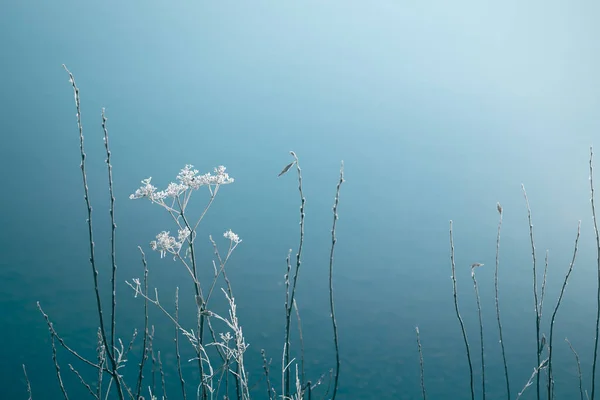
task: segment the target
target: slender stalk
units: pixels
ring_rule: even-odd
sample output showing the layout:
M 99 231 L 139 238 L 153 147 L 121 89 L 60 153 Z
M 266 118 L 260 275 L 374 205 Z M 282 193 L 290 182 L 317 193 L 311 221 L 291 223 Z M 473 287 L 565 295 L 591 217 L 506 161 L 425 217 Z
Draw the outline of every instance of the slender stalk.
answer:
M 533 372 L 531 376 L 523 388 L 518 394 L 515 400 L 519 400 L 527 388 L 531 386 L 533 384 L 533 380 L 535 376 L 539 375 L 539 371 L 546 367 L 547 367 L 548 359 L 546 358 L 536 367 L 535 367 Z
M 101 333 L 98 327 L 97 334 L 97 354 L 98 366 L 99 366 L 98 370 L 98 374 L 96 388 L 96 393 L 99 400 L 102 396 L 103 369 L 103 365 L 105 364 L 106 360 L 106 350 L 102 341 Z
M 22 364 L 22 367 L 26 383 L 27 390 L 28 396 L 28 400 L 32 400 L 32 395 L 31 386 L 27 373 L 26 369 L 25 364 Z
M 302 186 L 302 172 L 300 167 L 298 158 L 292 150 L 290 153 L 294 158 L 298 176 L 298 188 L 301 200 L 300 211 L 300 241 L 297 254 L 296 255 L 296 265 L 289 300 L 286 311 L 285 344 L 283 363 L 285 367 L 284 376 L 284 391 L 283 396 L 290 397 L 290 383 L 291 379 L 290 374 L 290 369 L 287 367 L 290 361 L 290 329 L 292 309 L 295 297 L 296 288 L 301 264 L 301 258 L 304 240 L 305 199 Z
M 423 400 L 426 400 L 427 398 L 424 379 L 424 361 L 422 352 L 422 348 L 420 338 L 420 332 L 418 327 L 415 327 L 418 350 L 420 366 L 420 381 L 422 393 L 422 396 Z
M 536 260 L 534 236 L 533 235 L 533 229 L 530 204 L 526 193 L 524 185 L 522 185 L 522 190 L 525 198 L 527 209 L 529 226 L 530 240 L 532 252 L 533 272 L 533 286 L 534 302 L 536 317 L 536 341 L 537 365 L 541 365 L 541 357 L 540 334 L 540 325 L 541 319 L 540 306 L 538 301 L 537 282 Z M 537 399 L 540 400 L 540 375 L 536 373 L 536 387 Z
M 197 337 L 199 346 L 197 346 L 197 351 L 198 365 L 201 383 L 201 395 L 203 400 L 208 400 L 208 395 L 206 385 L 204 382 L 205 377 L 200 348 L 203 344 L 204 330 L 204 312 L 205 302 L 201 286 L 198 280 L 197 267 L 194 242 L 196 234 L 195 227 L 193 230 L 184 213 L 184 207 L 180 202 L 180 215 L 185 225 L 191 232 L 190 236 L 188 237 L 189 243 L 190 254 L 192 262 L 192 268 L 197 308 Z M 208 206 L 204 209 L 207 210 L 214 199 L 214 195 L 212 195 Z
M 263 360 L 263 369 L 265 374 L 267 387 L 267 392 L 268 398 L 269 400 L 273 400 L 274 390 L 271 383 L 270 379 L 270 375 L 269 366 L 270 362 L 267 361 L 266 354 L 264 349 L 261 349 L 261 353 Z
M 344 165 L 342 160 L 340 171 L 340 175 L 336 190 L 336 194 L 333 209 L 333 215 L 334 213 L 332 228 L 332 243 L 330 255 L 329 274 L 329 291 L 330 303 L 331 317 L 333 329 L 334 340 L 336 360 L 333 391 L 332 396 L 332 400 L 335 400 L 338 388 L 340 361 L 339 349 L 338 332 L 337 324 L 335 316 L 335 312 L 333 292 L 333 271 L 334 249 L 337 241 L 335 233 L 337 221 L 339 217 L 337 212 L 339 203 L 339 197 L 341 185 L 344 181 Z
M 150 355 L 151 359 L 151 367 L 152 365 L 151 371 L 152 375 L 151 384 L 152 392 L 156 394 L 156 377 L 157 363 L 154 351 L 154 344 L 155 328 L 153 324 L 150 329 L 148 345 L 149 350 L 148 351 Z
M 540 297 L 539 304 L 539 311 L 540 317 L 543 313 L 543 310 L 545 295 L 546 284 L 547 278 L 548 263 L 549 257 L 549 252 L 547 249 L 545 255 L 544 269 L 542 281 Z
M 179 344 L 179 328 L 175 325 L 175 344 L 177 365 L 177 369 L 181 387 L 182 392 L 183 400 L 187 400 L 187 397 L 185 385 L 185 379 L 184 381 L 181 365 L 181 358 Z M 179 309 L 179 289 L 177 286 L 175 294 L 175 311 L 174 318 L 178 323 Z
M 55 337 L 58 341 L 61 346 L 70 353 L 77 358 L 86 364 L 95 368 L 103 369 L 104 372 L 111 373 L 107 368 L 103 368 L 102 365 L 98 365 L 83 357 L 70 347 L 66 343 L 62 338 L 56 331 L 53 326 L 50 320 L 48 315 L 44 312 L 38 300 L 37 305 L 38 309 L 45 319 L 48 327 L 51 332 Z
M 499 332 L 499 338 L 501 349 L 507 393 L 507 400 L 511 400 L 511 395 L 509 378 L 506 357 L 500 314 L 499 299 L 499 288 L 498 281 L 499 261 L 500 237 L 502 222 L 503 210 L 499 202 L 497 204 L 497 208 L 499 215 L 499 220 L 497 234 L 496 252 L 495 269 L 494 277 L 495 293 L 495 304 L 497 321 Z
M 161 387 L 163 395 L 163 400 L 167 400 L 166 384 L 165 379 L 165 375 L 162 364 L 161 356 L 161 352 L 159 350 L 157 353 L 158 362 L 158 366 L 160 374 L 161 380 Z
M 303 334 L 302 329 L 302 323 L 299 311 L 296 300 L 295 299 L 293 304 L 297 318 L 300 347 L 301 354 L 300 357 L 301 368 L 300 379 L 301 385 L 304 386 L 305 378 L 305 351 Z
M 59 364 L 57 360 L 57 354 L 55 342 L 55 337 L 54 332 L 50 329 L 51 336 L 52 358 L 55 368 L 57 378 L 59 385 L 60 388 L 65 400 L 68 400 L 69 398 L 66 391 L 62 378 Z
M 582 374 L 580 360 L 578 353 L 575 350 L 568 338 L 565 338 L 565 340 L 568 344 L 575 357 L 578 373 L 579 386 L 580 396 L 580 400 L 584 400 L 584 395 L 582 379 Z
M 455 270 L 454 247 L 453 240 L 452 221 L 450 221 L 450 235 L 451 257 L 451 265 L 452 273 L 451 277 L 453 282 L 453 293 L 456 316 L 460 324 L 461 330 L 463 337 L 465 345 L 466 350 L 469 369 L 470 377 L 470 383 L 471 399 L 474 400 L 475 399 L 474 388 L 474 381 L 473 370 L 470 351 L 470 347 L 468 341 L 468 339 L 463 320 L 460 313 L 458 304 L 457 291 L 456 279 Z
M 581 220 L 579 221 L 575 243 L 574 248 L 573 256 L 567 273 L 563 282 L 557 303 L 555 307 L 551 318 L 549 338 L 548 345 L 548 380 L 547 384 L 548 400 L 552 400 L 553 396 L 553 378 L 552 374 L 553 334 L 555 319 L 558 310 L 564 294 L 570 275 L 572 272 L 576 257 L 578 248 L 578 242 L 580 235 Z
M 142 356 L 139 365 L 138 377 L 137 381 L 136 390 L 136 399 L 139 399 L 141 395 L 143 375 L 143 372 L 145 363 L 148 358 L 148 338 L 149 334 L 148 329 L 148 301 L 147 297 L 148 291 L 148 268 L 145 253 L 139 245 L 138 248 L 142 256 L 142 260 L 144 268 L 144 333 L 142 347 Z
M 111 374 L 115 380 L 119 399 L 124 400 L 124 397 L 121 385 L 121 379 L 117 371 L 117 366 L 114 347 L 109 347 L 105 328 L 101 301 L 98 282 L 98 271 L 96 267 L 92 223 L 92 209 L 89 197 L 86 170 L 86 154 L 84 150 L 84 140 L 81 117 L 79 90 L 75 82 L 74 76 L 63 63 L 63 67 L 69 75 L 70 81 L 73 88 L 77 114 L 76 114 L 80 140 L 80 144 L 81 162 L 80 166 L 82 173 L 84 192 L 84 196 L 86 204 L 88 216 L 87 220 L 88 226 L 88 233 L 90 244 L 90 262 L 92 270 L 94 283 L 94 288 L 100 327 L 102 335 L 103 341 L 107 349 L 107 354 L 111 364 Z
M 73 364 L 68 364 L 68 365 L 70 369 L 78 378 L 80 382 L 88 391 L 93 397 L 99 400 L 96 393 L 92 390 L 91 386 L 87 383 L 81 375 L 72 365 Z
M 106 124 L 107 119 L 105 113 L 105 109 L 102 107 L 102 126 L 104 134 L 104 141 L 107 158 L 106 160 L 108 171 L 108 180 L 110 199 L 111 234 L 111 256 L 112 274 L 111 278 L 112 288 L 111 298 L 112 302 L 111 317 L 111 347 L 114 347 L 116 324 L 116 274 L 117 270 L 116 257 L 116 244 L 115 237 L 116 233 L 115 212 L 115 200 L 113 186 L 111 155 L 109 144 L 109 139 Z
M 286 258 L 286 272 L 284 276 L 286 293 L 285 291 L 285 301 L 284 303 L 285 309 L 286 325 L 289 315 L 289 309 L 290 285 L 291 263 L 291 254 L 292 250 L 289 248 L 288 254 Z M 286 375 L 285 373 L 287 365 L 286 358 L 288 343 L 289 342 L 287 329 L 286 328 L 285 336 L 283 352 L 282 357 L 282 386 L 281 388 L 282 392 L 285 392 L 286 383 Z
M 600 323 L 600 237 L 598 229 L 594 199 L 593 172 L 593 150 L 590 146 L 590 160 L 589 164 L 590 176 L 591 202 L 593 221 L 594 229 L 596 238 L 597 258 L 597 275 L 598 279 L 597 284 L 597 311 L 595 333 L 595 339 L 592 371 L 591 400 L 594 400 L 595 392 L 596 369 L 597 363 L 598 344 Z
M 476 297 L 476 302 L 477 306 L 480 336 L 481 360 L 482 376 L 482 399 L 485 400 L 486 396 L 485 381 L 486 383 L 485 374 L 485 369 L 484 346 L 483 327 L 481 305 L 479 292 L 475 274 L 475 269 L 480 266 L 484 264 L 476 263 L 471 266 L 471 275 L 474 285 L 474 289 Z

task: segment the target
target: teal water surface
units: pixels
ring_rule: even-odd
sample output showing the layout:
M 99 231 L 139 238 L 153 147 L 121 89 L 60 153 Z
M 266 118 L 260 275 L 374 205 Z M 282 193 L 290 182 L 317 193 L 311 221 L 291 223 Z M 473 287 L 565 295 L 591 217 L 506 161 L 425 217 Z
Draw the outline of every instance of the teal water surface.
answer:
M 303 321 L 307 373 L 313 381 L 334 366 L 327 283 L 333 203 L 341 159 L 345 164 L 346 181 L 341 190 L 335 264 L 335 294 L 341 356 L 339 399 L 415 399 L 421 396 L 415 326 L 420 328 L 425 366 L 425 382 L 430 399 L 470 399 L 468 366 L 459 325 L 453 308 L 448 222 L 453 219 L 459 300 L 472 348 L 478 399 L 481 391 L 478 323 L 469 265 L 477 261 L 486 265 L 476 271 L 485 319 L 487 399 L 507 398 L 494 309 L 493 283 L 498 217 L 496 202 L 504 207 L 500 263 L 500 301 L 513 399 L 536 365 L 531 253 L 526 207 L 520 185 L 525 184 L 532 207 L 538 266 L 543 267 L 546 248 L 549 256 L 544 333 L 572 255 L 578 220 L 582 221 L 578 258 L 556 320 L 554 370 L 557 399 L 579 398 L 577 367 L 565 340 L 567 336 L 580 355 L 585 388 L 590 388 L 596 305 L 596 253 L 589 198 L 589 146 L 600 148 L 600 50 L 599 5 L 591 1 L 506 1 L 493 5 L 474 1 L 186 2 L 128 1 L 95 3 L 57 0 L 50 2 L 5 2 L 0 11 L 1 70 L 0 219 L 0 344 L 1 399 L 27 399 L 21 364 L 26 364 L 34 399 L 62 399 L 56 379 L 47 327 L 35 304 L 39 300 L 64 338 L 88 357 L 95 358 L 97 319 L 88 250 L 86 212 L 81 181 L 79 145 L 72 91 L 62 63 L 74 73 L 80 89 L 97 252 L 104 303 L 109 299 L 110 234 L 109 205 L 100 112 L 106 106 L 113 161 L 116 202 L 118 283 L 118 333 L 127 346 L 134 328 L 143 327 L 143 304 L 123 282 L 143 275 L 138 245 L 148 254 L 151 287 L 157 287 L 171 310 L 175 287 L 181 286 L 181 316 L 193 320 L 195 311 L 187 272 L 169 257 L 163 259 L 147 245 L 160 230 L 176 231 L 165 211 L 145 201 L 127 199 L 145 177 L 164 188 L 185 164 L 193 164 L 203 173 L 224 164 L 236 183 L 223 187 L 198 232 L 200 259 L 206 275 L 212 274 L 210 235 L 225 249 L 224 231 L 231 229 L 243 239 L 228 266 L 241 321 L 249 346 L 247 360 L 252 383 L 263 379 L 260 349 L 265 348 L 276 371 L 282 360 L 285 257 L 298 246 L 299 198 L 294 173 L 276 177 L 295 150 L 303 168 L 306 203 L 306 239 L 297 299 Z M 173 326 L 153 308 L 150 316 L 168 375 L 169 398 L 179 398 L 178 378 L 173 373 Z M 67 366 L 75 361 L 61 350 L 58 355 L 71 398 L 89 397 Z M 194 210 L 199 213 L 209 193 L 194 194 Z M 259 400 L 267 393 L 262 380 L 252 393 Z M 186 360 L 184 369 L 192 382 L 193 365 Z M 522 398 L 533 398 L 533 386 Z

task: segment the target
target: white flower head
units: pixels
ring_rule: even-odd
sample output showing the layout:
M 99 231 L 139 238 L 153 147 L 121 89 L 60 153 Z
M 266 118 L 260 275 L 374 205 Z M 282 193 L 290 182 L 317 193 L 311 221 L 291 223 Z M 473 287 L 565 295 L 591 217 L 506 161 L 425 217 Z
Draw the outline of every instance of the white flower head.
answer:
M 159 251 L 161 255 L 161 259 L 165 257 L 167 252 L 172 254 L 177 255 L 181 249 L 185 240 L 190 236 L 191 231 L 186 227 L 185 228 L 178 230 L 178 238 L 171 236 L 168 231 L 163 231 L 156 236 L 156 240 L 150 242 L 152 250 Z
M 188 189 L 188 186 L 184 184 L 178 184 L 173 182 L 172 181 L 164 191 L 160 192 L 161 195 L 164 195 L 164 197 L 169 197 L 174 198 L 180 195 Z
M 180 172 L 177 176 L 177 180 L 181 181 L 181 184 L 194 189 L 198 189 L 199 185 L 197 183 L 197 179 L 198 179 L 197 175 L 199 171 L 195 169 L 193 169 L 193 165 L 187 164 Z
M 188 238 L 191 232 L 187 227 L 183 227 L 185 228 L 183 229 L 178 230 L 178 241 L 181 243 Z
M 145 197 L 153 198 L 152 197 L 156 191 L 156 187 L 154 186 L 150 183 L 152 178 L 150 177 L 141 181 L 142 185 L 139 189 L 137 189 L 135 193 L 130 195 L 129 198 L 132 199 L 139 199 Z
M 223 166 L 220 166 L 214 169 L 215 176 L 209 173 L 200 176 L 196 176 L 197 183 L 198 187 L 205 185 L 221 185 L 233 183 L 235 179 L 231 178 L 225 171 L 227 169 Z
M 181 247 L 181 243 L 180 243 L 172 236 L 170 236 L 168 231 L 163 231 L 156 236 L 157 241 L 151 241 L 150 243 L 152 250 L 159 251 L 161 255 L 161 259 L 165 257 L 167 252 L 174 254 L 178 252 Z
M 230 240 L 236 244 L 238 244 L 242 241 L 241 240 L 238 235 L 233 232 L 230 230 L 229 230 L 224 233 L 224 237 Z
M 216 183 L 220 185 L 225 184 L 229 184 L 234 182 L 233 178 L 229 177 L 228 173 L 225 172 L 226 168 L 224 166 L 220 166 L 214 169 L 216 174 L 215 179 Z

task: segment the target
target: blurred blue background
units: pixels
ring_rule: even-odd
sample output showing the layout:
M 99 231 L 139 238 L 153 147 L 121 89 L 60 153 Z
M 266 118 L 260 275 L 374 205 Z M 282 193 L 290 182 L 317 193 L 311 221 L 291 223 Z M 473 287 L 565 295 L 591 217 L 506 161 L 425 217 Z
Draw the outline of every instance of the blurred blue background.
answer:
M 191 286 L 181 265 L 150 251 L 148 244 L 160 230 L 175 230 L 165 211 L 145 201 L 128 199 L 146 176 L 164 188 L 187 162 L 206 173 L 222 163 L 237 182 L 223 188 L 198 233 L 202 267 L 211 274 L 210 233 L 225 251 L 223 232 L 230 228 L 244 240 L 230 260 L 229 272 L 249 348 L 247 357 L 252 383 L 262 379 L 261 347 L 273 358 L 274 372 L 281 361 L 285 256 L 298 245 L 299 198 L 295 174 L 276 177 L 294 150 L 301 159 L 306 200 L 306 244 L 297 300 L 302 314 L 308 376 L 314 381 L 334 365 L 327 285 L 333 198 L 342 159 L 347 181 L 341 188 L 335 268 L 335 288 L 341 351 L 340 399 L 411 399 L 420 397 L 418 357 L 414 329 L 420 327 L 425 363 L 425 381 L 431 399 L 468 398 L 468 368 L 459 327 L 453 308 L 448 227 L 453 219 L 460 306 L 471 341 L 478 393 L 480 386 L 478 324 L 469 265 L 475 261 L 487 264 L 478 271 L 486 342 L 488 399 L 506 398 L 494 308 L 493 281 L 499 201 L 504 208 L 500 263 L 500 298 L 513 398 L 526 382 L 535 364 L 535 331 L 531 257 L 526 207 L 520 186 L 523 182 L 530 197 L 540 271 L 546 248 L 549 252 L 546 316 L 550 315 L 571 257 L 578 220 L 582 220 L 580 253 L 555 325 L 556 398 L 578 397 L 577 366 L 564 339 L 567 335 L 580 354 L 586 389 L 590 385 L 596 302 L 596 253 L 589 198 L 589 146 L 598 144 L 600 97 L 599 3 L 588 1 L 506 1 L 493 4 L 475 1 L 183 2 L 134 1 L 93 3 L 57 0 L 4 2 L 0 11 L 1 75 L 0 214 L 0 343 L 2 399 L 27 398 L 21 364 L 26 363 L 35 399 L 59 399 L 47 328 L 35 305 L 39 300 L 66 341 L 93 359 L 97 321 L 88 256 L 87 227 L 73 95 L 63 63 L 73 72 L 80 89 L 97 251 L 105 303 L 108 299 L 110 231 L 108 195 L 100 112 L 105 106 L 113 157 L 117 229 L 119 336 L 128 344 L 133 328 L 143 326 L 143 304 L 123 282 L 142 275 L 138 244 L 148 253 L 151 287 L 160 287 L 162 300 L 171 308 L 175 286 L 181 286 L 182 317 L 194 319 Z M 168 377 L 167 388 L 172 399 L 179 395 L 173 364 L 173 326 L 154 310 L 151 315 Z M 58 352 L 63 374 L 74 399 L 87 396 L 66 364 L 74 361 L 63 351 Z M 194 194 L 193 210 L 200 211 L 209 194 Z M 259 399 L 266 393 L 262 381 L 252 393 Z M 185 372 L 191 381 L 193 365 L 186 363 Z M 547 317 L 541 331 L 549 333 Z

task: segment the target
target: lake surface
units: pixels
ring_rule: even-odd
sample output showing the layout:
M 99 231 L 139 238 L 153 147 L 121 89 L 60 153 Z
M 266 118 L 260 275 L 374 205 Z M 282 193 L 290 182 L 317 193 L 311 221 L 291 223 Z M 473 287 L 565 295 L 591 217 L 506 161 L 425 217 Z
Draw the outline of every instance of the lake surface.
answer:
M 468 367 L 461 330 L 454 311 L 450 257 L 449 220 L 453 228 L 459 304 L 471 345 L 477 398 L 481 397 L 479 327 L 470 265 L 483 262 L 477 273 L 484 328 L 487 400 L 506 398 L 494 300 L 494 272 L 498 223 L 497 201 L 503 206 L 499 275 L 501 316 L 513 399 L 536 367 L 535 321 L 529 224 L 521 184 L 526 186 L 532 212 L 540 287 L 546 249 L 549 261 L 542 331 L 548 336 L 550 317 L 572 257 L 578 221 L 582 222 L 578 256 L 556 319 L 554 335 L 554 374 L 557 400 L 579 397 L 577 365 L 564 337 L 568 338 L 580 355 L 585 389 L 590 389 L 596 308 L 597 268 L 589 183 L 589 146 L 600 152 L 600 46 L 596 21 L 600 6 L 593 2 L 505 2 L 494 7 L 477 2 L 388 2 L 217 3 L 106 2 L 100 5 L 61 1 L 8 4 L 0 15 L 0 37 L 3 43 L 1 132 L 0 295 L 2 399 L 28 398 L 21 365 L 26 364 L 34 399 L 60 399 L 47 326 L 35 306 L 38 300 L 64 339 L 88 357 L 95 358 L 97 316 L 93 289 L 73 93 L 63 63 L 73 72 L 80 90 L 99 279 L 105 308 L 110 300 L 110 217 L 100 109 L 106 106 L 116 202 L 118 285 L 117 332 L 127 347 L 134 328 L 143 328 L 143 303 L 124 282 L 144 275 L 138 245 L 147 253 L 150 285 L 172 311 L 175 288 L 180 287 L 180 316 L 194 326 L 194 302 L 191 283 L 184 266 L 149 249 L 159 231 L 177 231 L 166 211 L 147 201 L 128 199 L 147 176 L 162 190 L 187 163 L 206 173 L 223 164 L 236 183 L 222 187 L 198 231 L 199 265 L 207 280 L 213 272 L 210 234 L 224 252 L 229 244 L 222 234 L 230 228 L 243 239 L 227 265 L 248 347 L 247 360 L 254 399 L 266 397 L 260 350 L 265 349 L 277 377 L 283 344 L 286 255 L 296 256 L 299 241 L 300 199 L 295 169 L 278 178 L 293 149 L 300 159 L 306 203 L 305 240 L 297 296 L 301 316 L 307 377 L 316 382 L 335 365 L 328 295 L 328 276 L 333 202 L 342 159 L 346 181 L 341 187 L 334 271 L 334 285 L 341 360 L 339 399 L 415 399 L 421 396 L 415 327 L 419 327 L 429 399 L 470 399 Z M 166 373 L 169 398 L 179 398 L 178 378 L 174 372 L 173 325 L 153 307 L 150 316 Z M 58 359 L 72 399 L 90 396 L 67 367 L 75 360 L 59 348 Z M 190 214 L 198 216 L 210 196 L 202 189 L 191 198 Z M 189 344 L 182 342 L 185 373 L 191 383 L 194 369 Z M 73 363 L 87 377 L 91 371 Z M 522 398 L 533 398 L 534 386 Z M 300 345 L 294 329 L 292 345 Z M 218 291 L 214 303 L 224 304 Z

